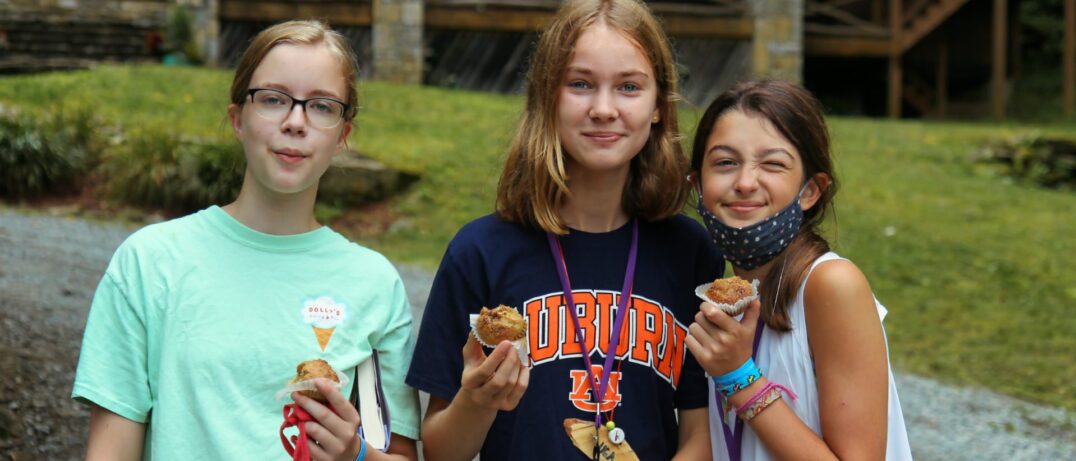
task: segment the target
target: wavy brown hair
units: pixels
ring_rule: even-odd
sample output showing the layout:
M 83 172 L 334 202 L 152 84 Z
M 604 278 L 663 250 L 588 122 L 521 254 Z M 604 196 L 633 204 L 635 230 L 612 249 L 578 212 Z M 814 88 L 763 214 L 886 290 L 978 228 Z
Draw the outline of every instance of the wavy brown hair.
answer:
M 666 35 L 646 6 L 637 0 L 568 0 L 539 38 L 528 72 L 526 105 L 513 140 L 498 184 L 496 208 L 500 218 L 559 234 L 565 234 L 567 229 L 559 213 L 559 208 L 569 193 L 563 148 L 556 129 L 556 105 L 567 66 L 571 59 L 575 42 L 586 28 L 600 23 L 622 32 L 647 57 L 653 68 L 658 90 L 657 103 L 659 122 L 652 124 L 649 139 L 639 154 L 632 159 L 628 180 L 624 188 L 622 205 L 626 214 L 649 220 L 659 220 L 678 214 L 686 202 L 689 190 L 685 181 L 686 163 L 680 147 L 676 107 L 678 74 Z
M 700 178 L 701 166 L 706 153 L 706 143 L 717 121 L 726 113 L 734 111 L 767 119 L 798 151 L 804 168 L 804 182 L 822 173 L 829 177 L 829 183 L 814 206 L 804 212 L 804 220 L 799 231 L 787 248 L 776 257 L 770 270 L 761 282 L 759 291 L 762 302 L 762 317 L 767 325 L 779 331 L 789 331 L 791 327 L 788 311 L 789 303 L 797 296 L 799 287 L 806 276 L 813 261 L 830 250 L 829 243 L 820 235 L 818 228 L 830 208 L 837 189 L 837 182 L 831 156 L 829 135 L 820 105 L 811 93 L 797 85 L 787 82 L 763 80 L 737 84 L 720 95 L 707 109 L 699 123 L 692 150 L 691 168 L 696 178 Z

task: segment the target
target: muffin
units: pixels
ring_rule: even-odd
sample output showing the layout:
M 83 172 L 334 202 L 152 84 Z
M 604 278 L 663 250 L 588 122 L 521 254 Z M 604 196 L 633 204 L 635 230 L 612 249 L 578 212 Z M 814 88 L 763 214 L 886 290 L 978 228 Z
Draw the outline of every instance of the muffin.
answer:
M 338 383 L 340 382 L 339 378 L 331 366 L 325 361 L 321 359 L 315 359 L 301 362 L 296 369 L 296 375 L 289 383 L 295 383 L 312 380 L 316 378 L 323 378 Z M 299 393 L 321 402 L 327 402 L 327 398 L 317 390 L 300 390 Z
M 711 283 L 703 284 L 696 288 L 696 295 L 704 301 L 710 302 L 729 315 L 736 316 L 743 312 L 748 304 L 758 298 L 758 279 L 750 282 L 735 276 L 727 278 L 718 279 Z
M 494 346 L 505 340 L 514 341 L 524 338 L 526 334 L 525 322 L 521 314 L 512 307 L 501 305 L 493 309 L 482 307 L 475 324 L 475 331 L 481 341 L 487 345 Z
M 714 281 L 706 292 L 707 297 L 712 301 L 719 304 L 734 305 L 738 300 L 753 295 L 753 288 L 750 282 L 735 276 L 728 278 L 718 279 Z

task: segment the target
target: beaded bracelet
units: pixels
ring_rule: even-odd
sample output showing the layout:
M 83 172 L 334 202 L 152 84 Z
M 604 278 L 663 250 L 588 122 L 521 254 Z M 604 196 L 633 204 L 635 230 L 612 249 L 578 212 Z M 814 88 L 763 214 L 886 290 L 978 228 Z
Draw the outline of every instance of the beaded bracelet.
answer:
M 751 357 L 746 362 L 737 369 L 718 377 L 712 378 L 716 388 L 726 398 L 749 385 L 762 377 L 762 373 Z
M 791 399 L 795 400 L 797 397 L 791 390 L 779 384 L 769 382 L 744 404 L 736 409 L 738 416 L 745 422 L 749 421 L 755 417 L 765 409 L 782 397 L 781 392 L 788 394 Z

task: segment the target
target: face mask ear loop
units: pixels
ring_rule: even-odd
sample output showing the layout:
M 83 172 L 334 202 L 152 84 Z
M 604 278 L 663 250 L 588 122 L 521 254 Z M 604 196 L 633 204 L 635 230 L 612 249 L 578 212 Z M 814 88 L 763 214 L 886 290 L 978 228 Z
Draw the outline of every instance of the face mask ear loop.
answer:
M 783 275 L 787 262 L 787 255 L 785 255 L 782 261 L 781 271 L 779 274 L 779 278 L 771 307 L 771 313 L 770 318 L 774 317 L 776 310 L 776 304 L 779 293 L 783 279 Z

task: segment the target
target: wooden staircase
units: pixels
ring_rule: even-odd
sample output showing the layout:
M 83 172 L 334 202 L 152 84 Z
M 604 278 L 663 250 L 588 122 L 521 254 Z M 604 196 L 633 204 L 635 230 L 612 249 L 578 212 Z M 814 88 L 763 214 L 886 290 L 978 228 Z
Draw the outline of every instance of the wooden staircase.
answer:
M 903 10 L 901 21 L 903 28 L 900 34 L 899 47 L 902 54 L 911 48 L 968 2 L 968 0 L 914 0 Z

